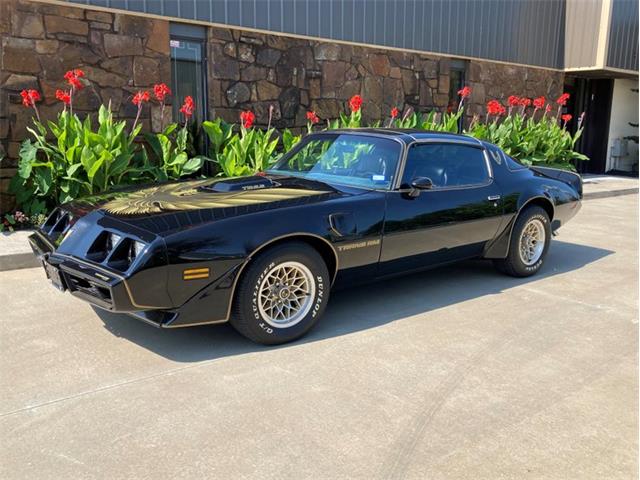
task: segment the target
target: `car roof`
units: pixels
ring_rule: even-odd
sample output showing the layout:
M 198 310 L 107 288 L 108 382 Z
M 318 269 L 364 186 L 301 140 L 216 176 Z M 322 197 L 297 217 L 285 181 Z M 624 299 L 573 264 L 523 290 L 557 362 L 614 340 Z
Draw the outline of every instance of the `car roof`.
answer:
M 460 134 L 445 132 L 416 129 L 386 128 L 368 128 L 350 128 L 327 130 L 318 132 L 314 132 L 314 135 L 331 134 L 357 134 L 364 135 L 387 136 L 395 138 L 400 140 L 407 144 L 422 140 L 441 141 L 454 141 L 457 143 L 466 143 L 476 146 L 484 144 L 479 140 L 469 136 Z

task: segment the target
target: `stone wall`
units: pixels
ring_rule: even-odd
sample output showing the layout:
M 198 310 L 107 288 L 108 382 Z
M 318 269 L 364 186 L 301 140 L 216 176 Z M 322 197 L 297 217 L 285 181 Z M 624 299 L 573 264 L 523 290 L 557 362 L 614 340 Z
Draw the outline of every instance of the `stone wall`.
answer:
M 269 105 L 274 106 L 274 124 L 278 127 L 304 127 L 306 111 L 313 110 L 323 119 L 334 118 L 347 109 L 347 101 L 353 94 L 361 94 L 364 100 L 363 117 L 366 122 L 388 119 L 390 108 L 412 106 L 416 111 L 445 110 L 449 102 L 450 60 L 445 57 L 318 41 L 214 27 L 208 28 L 208 104 L 210 117 L 219 116 L 230 122 L 237 122 L 241 110 L 250 109 L 256 113 L 258 125 L 267 125 Z M 71 6 L 62 6 L 25 0 L 0 0 L 0 39 L 2 46 L 0 62 L 0 154 L 6 157 L 0 165 L 0 212 L 13 209 L 13 199 L 6 193 L 9 179 L 15 172 L 20 142 L 26 138 L 32 112 L 22 106 L 19 91 L 33 87 L 43 93 L 44 101 L 38 104 L 43 119 L 53 118 L 62 106 L 54 98 L 56 89 L 65 87 L 63 76 L 68 69 L 82 68 L 91 84 L 77 95 L 74 103 L 75 111 L 84 114 L 95 111 L 100 104 L 110 102 L 120 118 L 134 118 L 137 109 L 130 102 L 134 92 L 160 82 L 170 83 L 169 23 L 137 15 L 125 15 Z M 509 94 L 556 97 L 561 93 L 564 73 L 555 71 L 472 60 L 467 63 L 467 83 L 473 90 L 467 113 L 482 113 L 487 100 L 495 98 L 505 101 Z M 160 125 L 160 107 L 145 105 L 142 118 L 145 127 Z
M 250 109 L 256 112 L 259 124 L 266 124 L 269 105 L 274 105 L 276 126 L 302 126 L 306 124 L 305 113 L 312 109 L 323 119 L 334 118 L 347 109 L 347 101 L 353 94 L 361 94 L 364 100 L 363 117 L 367 122 L 387 118 L 392 107 L 404 108 L 411 105 L 416 111 L 445 110 L 449 104 L 450 60 L 444 57 L 246 32 L 233 29 L 209 28 L 209 99 L 210 113 L 235 122 L 241 109 Z M 556 98 L 562 91 L 564 73 L 549 70 L 472 60 L 467 63 L 466 79 L 473 92 L 467 114 L 484 113 L 486 102 L 495 97 L 505 102 L 510 94 Z

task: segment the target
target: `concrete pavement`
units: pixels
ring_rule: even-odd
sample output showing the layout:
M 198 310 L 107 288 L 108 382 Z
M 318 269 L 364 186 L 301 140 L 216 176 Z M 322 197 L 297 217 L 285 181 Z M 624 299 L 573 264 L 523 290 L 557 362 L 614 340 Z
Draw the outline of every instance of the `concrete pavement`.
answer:
M 40 268 L 0 272 L 1 401 L 0 406 L 0 476 L 5 479 L 164 478 L 180 479 L 225 478 L 295 479 L 390 478 L 515 478 L 638 478 L 638 195 L 585 201 L 582 211 L 555 238 L 540 276 L 523 280 L 501 276 L 486 262 L 469 262 L 333 295 L 324 319 L 305 340 L 277 348 L 256 347 L 225 325 L 168 331 L 159 330 L 124 316 L 103 313 L 49 286 Z

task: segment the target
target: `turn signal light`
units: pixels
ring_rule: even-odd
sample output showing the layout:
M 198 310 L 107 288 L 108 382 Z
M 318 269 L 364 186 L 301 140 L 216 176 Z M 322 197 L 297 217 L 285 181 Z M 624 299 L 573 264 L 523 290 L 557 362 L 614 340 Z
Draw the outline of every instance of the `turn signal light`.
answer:
M 204 279 L 208 278 L 210 274 L 209 268 L 192 268 L 190 269 L 185 269 L 183 272 L 183 280 L 187 280 Z

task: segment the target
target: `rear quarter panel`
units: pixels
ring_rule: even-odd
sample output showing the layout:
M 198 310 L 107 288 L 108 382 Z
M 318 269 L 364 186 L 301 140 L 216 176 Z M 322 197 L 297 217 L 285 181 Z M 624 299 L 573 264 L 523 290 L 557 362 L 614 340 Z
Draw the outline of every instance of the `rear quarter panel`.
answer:
M 530 203 L 536 201 L 547 201 L 551 207 L 552 213 L 552 227 L 554 231 L 571 219 L 580 209 L 581 194 L 574 188 L 566 183 L 546 176 L 527 168 L 510 170 L 503 160 L 498 161 L 494 155 L 490 155 L 494 172 L 494 176 L 502 191 L 504 214 L 500 232 L 494 241 L 487 248 L 485 252 L 485 258 L 503 258 L 507 255 L 510 237 L 514 222 L 520 212 Z M 492 148 L 488 147 L 491 153 Z

